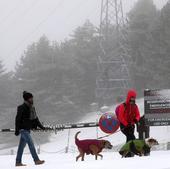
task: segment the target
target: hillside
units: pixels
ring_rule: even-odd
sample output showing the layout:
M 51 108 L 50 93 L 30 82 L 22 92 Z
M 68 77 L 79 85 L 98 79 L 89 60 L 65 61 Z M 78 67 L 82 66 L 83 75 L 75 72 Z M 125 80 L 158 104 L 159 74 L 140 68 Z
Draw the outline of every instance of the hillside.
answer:
M 68 146 L 68 151 L 70 152 L 74 152 L 76 151 L 76 147 L 74 141 L 74 136 L 77 131 L 81 131 L 80 135 L 79 136 L 80 139 L 95 138 L 107 135 L 98 128 L 95 127 L 93 128 L 74 129 L 68 130 L 60 131 L 56 134 L 52 132 L 48 142 L 44 144 L 41 144 L 41 137 L 45 135 L 46 135 L 46 133 L 40 132 L 36 133 L 32 132 L 33 138 L 34 136 L 34 141 L 36 145 L 36 147 L 40 147 L 40 151 L 43 153 L 47 153 L 64 152 L 66 147 Z M 170 141 L 170 127 L 168 126 L 163 126 L 161 127 L 151 127 L 150 130 L 150 136 L 156 138 L 159 142 L 160 143 L 166 143 Z M 125 136 L 118 130 L 117 132 L 106 138 L 104 139 L 108 139 L 114 146 L 121 145 L 125 142 Z M 101 113 L 92 112 L 87 114 L 78 122 L 91 122 L 98 121 L 101 115 Z M 142 116 L 143 113 L 143 99 L 140 99 L 136 101 L 139 106 L 139 108 Z M 0 154 L 9 154 L 11 149 L 12 148 L 8 149 L 2 150 L 1 149 Z M 115 107 L 114 106 L 110 108 L 110 112 L 114 112 Z M 17 144 L 13 149 L 15 153 Z M 166 149 L 166 147 L 162 147 L 159 149 Z M 138 136 L 137 131 L 134 135 Z M 17 139 L 15 136 L 15 140 Z M 28 151 L 29 150 L 25 151 L 28 152 Z M 3 146 L 5 145 L 4 143 Z

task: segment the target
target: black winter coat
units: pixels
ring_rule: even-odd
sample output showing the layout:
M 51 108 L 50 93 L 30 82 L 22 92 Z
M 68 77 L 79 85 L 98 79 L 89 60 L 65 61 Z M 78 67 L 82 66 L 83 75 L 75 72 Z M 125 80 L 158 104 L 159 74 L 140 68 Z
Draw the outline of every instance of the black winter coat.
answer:
M 17 110 L 17 114 L 15 120 L 15 131 L 18 132 L 19 132 L 20 129 L 27 129 L 25 130 L 37 129 L 37 127 L 42 128 L 40 129 L 44 129 L 43 125 L 40 122 L 38 118 L 38 116 L 36 119 L 32 120 L 30 120 L 30 116 L 31 112 L 29 106 L 25 103 L 21 104 L 23 105 L 18 106 Z

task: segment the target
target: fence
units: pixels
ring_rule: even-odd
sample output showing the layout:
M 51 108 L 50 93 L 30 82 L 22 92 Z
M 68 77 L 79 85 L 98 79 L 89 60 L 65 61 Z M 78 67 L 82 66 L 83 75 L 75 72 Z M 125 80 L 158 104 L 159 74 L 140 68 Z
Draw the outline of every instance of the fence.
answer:
M 59 149 L 55 151 L 54 150 L 52 151 L 47 150 L 43 148 L 40 147 L 42 146 L 35 145 L 36 149 L 38 154 L 60 154 L 71 153 L 73 154 L 78 153 L 77 147 L 75 146 L 66 147 L 68 146 L 64 147 L 66 148 Z M 152 151 L 165 151 L 170 150 L 170 142 L 166 142 L 168 143 L 162 143 L 157 146 L 153 147 L 152 146 Z M 0 155 L 16 155 L 17 151 L 17 150 L 16 146 L 15 148 L 11 148 L 3 150 L 0 150 Z M 110 150 L 108 150 L 104 149 L 103 152 L 118 152 L 120 149 L 122 145 L 121 143 L 121 145 L 113 146 L 114 147 Z M 24 151 L 24 154 L 30 154 L 30 153 L 27 147 Z

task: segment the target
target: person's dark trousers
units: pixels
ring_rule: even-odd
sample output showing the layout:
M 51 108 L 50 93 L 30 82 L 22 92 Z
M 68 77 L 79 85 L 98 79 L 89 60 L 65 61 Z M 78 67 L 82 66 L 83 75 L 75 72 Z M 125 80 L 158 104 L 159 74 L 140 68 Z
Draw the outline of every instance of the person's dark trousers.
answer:
M 120 124 L 120 128 L 122 133 L 126 136 L 126 143 L 131 140 L 137 139 L 136 138 L 134 134 L 135 126 L 136 125 L 130 125 L 132 126 L 127 127 L 122 124 Z
M 39 160 L 38 156 L 35 149 L 33 141 L 30 134 L 30 131 L 28 130 L 21 129 L 20 132 L 21 135 L 19 144 L 17 153 L 16 162 L 17 163 L 22 163 L 22 159 L 23 151 L 26 145 L 27 143 L 29 148 L 29 149 L 32 156 L 34 160 L 35 161 Z
M 134 134 L 135 126 L 136 125 L 132 125 L 128 127 L 127 127 L 122 124 L 120 124 L 120 128 L 122 133 L 126 136 L 126 143 L 131 140 L 132 140 L 136 139 Z M 134 155 L 135 154 L 130 152 L 125 156 L 128 157 L 133 157 Z

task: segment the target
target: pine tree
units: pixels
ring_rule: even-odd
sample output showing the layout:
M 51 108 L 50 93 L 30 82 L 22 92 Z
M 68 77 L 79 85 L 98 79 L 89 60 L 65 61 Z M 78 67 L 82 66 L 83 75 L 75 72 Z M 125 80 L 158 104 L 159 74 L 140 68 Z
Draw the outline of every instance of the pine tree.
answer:
M 131 73 L 135 86 L 139 91 L 143 91 L 144 88 L 149 88 L 149 81 L 152 81 L 154 73 L 151 69 L 151 65 L 150 65 L 153 58 L 151 58 L 152 44 L 151 45 L 152 38 L 150 28 L 152 24 L 156 18 L 158 14 L 158 13 L 154 4 L 152 0 L 138 0 L 133 9 L 130 11 L 129 16 L 129 34 L 128 38 L 131 49 L 131 53 L 130 54 L 132 58 Z
M 11 72 L 7 73 L 4 66 L 2 61 L 0 61 L 0 97 L 1 95 L 0 100 L 0 104 L 2 109 L 4 106 L 10 108 L 8 107 L 12 107 L 12 105 L 9 105 L 12 103 L 11 98 L 11 94 L 10 96 L 12 88 L 11 84 L 12 80 L 11 81 L 12 74 Z
M 170 28 L 169 30 L 170 24 L 170 3 L 168 2 L 162 9 L 160 12 L 160 13 L 153 25 L 151 31 L 152 29 L 152 39 L 153 37 L 152 44 L 153 48 L 152 49 L 152 56 L 154 59 L 154 65 L 152 65 L 156 75 L 155 74 L 155 78 L 152 84 L 157 86 L 157 88 L 169 88 L 170 76 L 169 78 L 170 71 L 169 67 L 170 59 L 170 47 L 169 49 L 170 43 Z
M 72 43 L 74 44 L 73 48 L 74 48 L 75 62 L 77 64 L 80 71 L 77 81 L 76 86 L 78 87 L 79 91 L 79 96 L 77 97 L 78 101 L 82 106 L 86 106 L 95 101 L 95 90 L 96 86 L 97 66 L 97 56 L 99 55 L 100 51 L 98 45 L 98 40 L 96 36 L 95 36 L 97 32 L 93 24 L 88 21 L 86 21 L 83 26 L 79 27 L 74 31 L 74 35 L 72 37 Z

